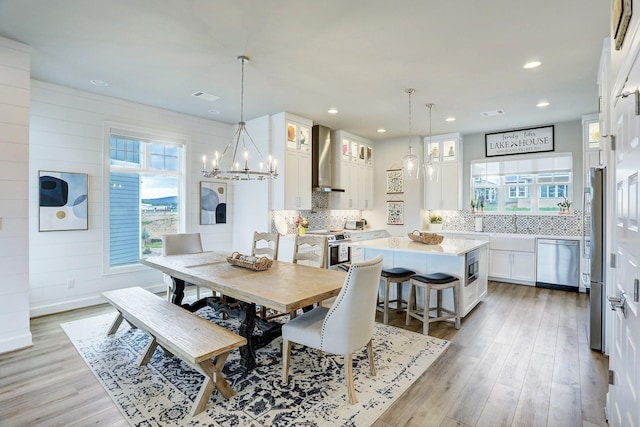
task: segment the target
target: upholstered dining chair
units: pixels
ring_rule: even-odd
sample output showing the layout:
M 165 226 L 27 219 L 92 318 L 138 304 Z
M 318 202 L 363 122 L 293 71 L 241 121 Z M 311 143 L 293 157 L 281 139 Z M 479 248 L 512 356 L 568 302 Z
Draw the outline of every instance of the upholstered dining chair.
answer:
M 166 234 L 162 236 L 162 256 L 170 255 L 190 254 L 203 252 L 203 248 L 200 233 L 179 233 L 175 234 Z M 173 285 L 173 279 L 168 275 L 163 273 L 163 280 L 167 287 L 167 299 L 171 301 L 171 297 Z M 198 286 L 190 283 L 185 283 L 185 285 L 191 285 L 196 286 L 197 299 L 200 299 L 200 290 Z
M 288 384 L 289 374 L 291 343 L 298 343 L 324 352 L 345 356 L 345 375 L 348 397 L 350 404 L 357 403 L 353 379 L 353 354 L 366 346 L 368 354 L 371 375 L 376 376 L 372 342 L 376 311 L 379 280 L 382 268 L 382 255 L 370 260 L 352 263 L 342 288 L 331 308 L 319 306 L 285 323 L 282 328 L 283 350 L 282 382 Z
M 264 256 L 277 261 L 279 246 L 279 233 L 258 232 L 254 232 L 253 242 L 251 255 L 260 257 Z M 276 313 L 271 316 L 267 316 L 267 307 L 261 306 L 258 311 L 258 312 L 263 319 L 268 319 L 285 315 L 287 313 Z

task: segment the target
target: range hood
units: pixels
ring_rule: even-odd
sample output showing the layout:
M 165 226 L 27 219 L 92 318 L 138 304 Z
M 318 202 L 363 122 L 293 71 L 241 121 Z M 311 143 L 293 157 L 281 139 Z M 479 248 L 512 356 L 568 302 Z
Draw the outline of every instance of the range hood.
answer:
M 332 142 L 331 132 L 329 128 L 321 125 L 316 125 L 312 127 L 312 190 L 319 192 L 345 192 L 344 189 L 335 188 L 332 184 L 332 153 L 334 140 Z

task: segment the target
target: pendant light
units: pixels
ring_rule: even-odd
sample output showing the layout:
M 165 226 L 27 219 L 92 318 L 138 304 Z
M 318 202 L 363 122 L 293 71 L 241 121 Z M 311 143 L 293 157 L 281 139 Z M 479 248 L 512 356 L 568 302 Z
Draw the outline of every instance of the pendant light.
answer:
M 411 96 L 415 89 L 409 88 L 404 90 L 408 94 L 409 102 L 409 142 L 408 153 L 402 157 L 402 162 L 403 178 L 406 180 L 413 180 L 418 178 L 419 169 L 418 166 L 418 157 L 413 153 L 412 148 L 412 136 L 411 117 L 412 113 L 411 106 Z
M 428 161 L 425 166 L 425 177 L 432 181 L 435 178 L 437 182 L 439 179 L 439 174 L 436 166 L 434 166 L 433 159 L 433 155 L 431 147 L 431 143 L 432 127 L 431 129 L 432 121 L 432 109 L 434 105 L 433 103 L 429 103 L 425 105 L 429 108 L 429 142 L 426 149 L 428 150 Z
M 206 156 L 203 156 L 203 165 L 202 176 L 209 178 L 213 178 L 223 180 L 265 180 L 274 179 L 278 176 L 276 159 L 275 161 L 270 155 L 267 162 L 246 129 L 243 113 L 244 101 L 244 66 L 250 59 L 245 56 L 238 56 L 237 59 L 241 64 L 241 89 L 240 120 L 238 123 L 237 128 L 231 140 L 225 148 L 221 156 L 216 151 L 212 164 L 212 170 L 206 171 Z M 257 159 L 259 163 L 259 170 L 249 168 L 249 148 L 257 153 Z M 237 156 L 243 156 L 242 165 L 237 160 Z M 229 150 L 231 159 L 224 157 Z

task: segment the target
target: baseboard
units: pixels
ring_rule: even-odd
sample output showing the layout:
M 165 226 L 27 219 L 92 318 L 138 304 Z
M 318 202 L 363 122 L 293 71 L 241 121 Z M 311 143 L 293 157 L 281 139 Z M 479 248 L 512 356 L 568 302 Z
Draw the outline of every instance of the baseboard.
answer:
M 29 347 L 33 346 L 32 335 L 30 332 L 8 338 L 0 341 L 0 354 L 18 350 Z

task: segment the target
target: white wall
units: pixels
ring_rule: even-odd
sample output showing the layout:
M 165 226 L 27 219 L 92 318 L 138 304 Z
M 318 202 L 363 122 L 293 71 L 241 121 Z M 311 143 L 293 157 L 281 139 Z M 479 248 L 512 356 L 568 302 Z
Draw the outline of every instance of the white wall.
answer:
M 30 241 L 29 260 L 31 315 L 36 316 L 93 304 L 101 302 L 100 293 L 106 290 L 136 285 L 155 290 L 164 290 L 160 272 L 146 267 L 120 274 L 103 275 L 103 224 L 109 220 L 103 216 L 104 208 L 103 199 L 105 182 L 103 145 L 105 122 L 113 122 L 156 130 L 163 133 L 182 135 L 187 138 L 187 205 L 186 232 L 201 232 L 205 249 L 231 250 L 234 184 L 228 182 L 228 224 L 201 226 L 199 218 L 199 187 L 203 153 L 210 159 L 216 150 L 222 151 L 232 135 L 232 126 L 165 110 L 76 90 L 39 81 L 32 81 L 30 125 L 29 188 L 29 229 Z M 78 231 L 38 232 L 38 170 L 44 170 L 86 173 L 89 177 L 89 229 Z M 73 281 L 75 286 L 69 287 L 69 281 Z
M 422 170 L 420 170 L 420 180 L 404 180 L 404 194 L 386 194 L 386 170 L 401 168 L 401 159 L 408 151 L 408 137 L 384 141 L 377 141 L 374 146 L 374 210 L 366 212 L 366 217 L 371 227 L 377 229 L 382 228 L 387 229 L 392 236 L 404 236 L 414 230 L 424 228 L 423 220 L 420 215 L 423 204 L 424 187 L 422 176 Z M 387 225 L 386 203 L 391 200 L 402 200 L 404 204 L 404 225 Z M 419 159 L 423 159 L 423 146 L 421 137 L 414 136 L 412 146 L 413 152 Z
M 32 345 L 32 339 L 29 327 L 29 229 L 28 210 L 29 114 L 30 92 L 30 46 L 0 37 L 0 269 L 2 276 L 0 283 L 0 353 Z
M 581 119 L 578 120 L 558 123 L 554 124 L 554 152 L 564 153 L 568 152 L 572 153 L 573 169 L 573 176 L 572 199 L 574 203 L 575 209 L 581 209 L 583 189 L 583 155 L 582 126 Z M 470 167 L 471 161 L 485 158 L 485 133 L 471 134 L 464 135 L 463 150 L 463 209 L 469 210 L 470 194 Z M 493 159 L 505 160 L 521 158 L 526 155 L 510 156 L 494 157 Z

